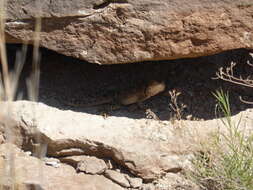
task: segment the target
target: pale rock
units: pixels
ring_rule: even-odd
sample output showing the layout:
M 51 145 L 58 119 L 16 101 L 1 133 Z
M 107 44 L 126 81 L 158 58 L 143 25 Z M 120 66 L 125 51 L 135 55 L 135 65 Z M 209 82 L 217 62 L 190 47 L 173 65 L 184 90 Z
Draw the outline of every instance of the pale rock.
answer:
M 131 177 L 127 175 L 125 176 L 126 178 L 129 182 L 131 187 L 134 188 L 138 188 L 142 186 L 143 180 L 141 178 Z
M 46 165 L 51 166 L 56 168 L 60 167 L 60 163 L 59 159 L 53 158 L 47 158 L 47 157 L 42 160 L 44 161 Z
M 93 156 L 79 155 L 77 156 L 72 156 L 64 157 L 60 158 L 61 161 L 65 163 L 67 163 L 75 167 L 77 171 L 85 172 L 85 173 L 89 174 L 93 174 L 93 175 L 97 174 L 101 174 L 107 169 L 107 165 L 104 160 L 100 159 L 97 158 Z
M 113 170 L 106 170 L 105 174 L 104 174 L 105 176 L 113 181 L 118 184 L 124 187 L 131 187 L 129 181 L 127 180 L 126 175 Z
M 24 147 L 29 150 L 29 143 L 25 139 L 28 137 L 34 139 L 39 133 L 41 142 L 47 145 L 47 156 L 59 158 L 62 158 L 61 151 L 70 153 L 74 149 L 78 148 L 77 155 L 83 151 L 87 155 L 111 160 L 113 166 L 117 165 L 123 168 L 134 175 L 133 176 L 142 178 L 146 182 L 156 180 L 167 173 L 177 173 L 186 168 L 190 168 L 190 162 L 193 153 L 200 150 L 203 143 L 208 143 L 210 136 L 219 131 L 223 133 L 227 132 L 227 128 L 225 127 L 220 119 L 216 119 L 204 121 L 179 121 L 180 128 L 169 122 L 150 120 L 147 125 L 146 119 L 134 119 L 123 117 L 108 117 L 106 120 L 101 116 L 84 113 L 78 113 L 71 111 L 64 111 L 47 106 L 41 103 L 34 103 L 26 101 L 19 101 L 11 103 L 12 109 L 10 116 L 14 123 L 12 131 L 20 141 L 12 141 L 20 147 Z M 232 121 L 241 121 L 241 127 L 246 131 L 252 132 L 252 125 L 253 113 L 251 109 L 245 111 L 232 117 Z M 5 103 L 1 103 L 0 107 L 4 109 Z M 36 127 L 36 134 L 32 129 Z M 130 186 L 129 182 L 126 182 Z
M 152 184 L 143 184 L 143 187 L 142 185 L 141 190 L 156 190 L 155 186 Z
M 10 187 L 12 184 L 16 184 L 18 190 L 29 190 L 33 189 L 44 190 L 54 190 L 58 189 L 63 190 L 100 190 L 105 188 L 112 190 L 124 190 L 124 188 L 114 183 L 103 176 L 93 175 L 87 175 L 83 173 L 77 174 L 74 168 L 68 165 L 62 164 L 57 168 L 45 165 L 43 161 L 31 156 L 29 156 L 24 152 L 12 144 L 2 144 L 0 147 L 0 170 L 1 182 L 0 186 Z

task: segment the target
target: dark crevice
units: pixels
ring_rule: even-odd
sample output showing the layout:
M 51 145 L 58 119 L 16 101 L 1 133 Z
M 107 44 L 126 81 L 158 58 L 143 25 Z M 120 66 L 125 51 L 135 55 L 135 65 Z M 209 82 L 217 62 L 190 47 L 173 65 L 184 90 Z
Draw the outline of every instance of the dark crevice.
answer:
M 104 2 L 100 4 L 95 5 L 94 4 L 93 9 L 101 9 L 107 7 L 110 3 L 111 2 L 108 1 Z
M 102 1 L 93 5 L 93 9 L 100 9 L 104 8 L 108 6 L 112 3 L 118 3 L 120 4 L 124 3 L 128 3 L 128 1 L 126 0 L 106 0 Z
M 135 118 L 148 118 L 146 110 L 148 109 L 155 113 L 160 120 L 168 120 L 172 119 L 174 114 L 169 105 L 171 103 L 170 97 L 162 94 L 154 97 L 142 103 L 141 108 L 136 105 L 127 106 L 123 106 L 119 109 L 113 110 L 109 104 L 91 107 L 73 106 L 66 105 L 66 102 L 83 105 L 99 102 L 106 97 L 111 97 L 118 93 L 140 87 L 146 82 L 150 80 L 164 80 L 168 91 L 175 89 L 182 94 L 178 97 L 178 103 L 188 106 L 182 112 L 182 118 L 190 117 L 193 119 L 211 119 L 216 118 L 215 111 L 215 100 L 211 93 L 218 89 L 222 89 L 229 92 L 232 112 L 233 115 L 248 108 L 252 108 L 252 105 L 243 104 L 238 97 L 242 96 L 244 100 L 253 101 L 252 88 L 248 88 L 220 80 L 214 80 L 216 73 L 220 67 L 225 67 L 229 66 L 231 62 L 237 63 L 234 73 L 238 76 L 241 75 L 245 77 L 252 75 L 252 69 L 246 62 L 253 63 L 253 59 L 248 53 L 253 50 L 240 49 L 223 52 L 215 55 L 208 56 L 189 59 L 183 59 L 164 61 L 156 61 L 130 64 L 108 65 L 101 66 L 58 54 L 52 51 L 41 49 L 41 75 L 39 101 L 51 106 L 66 110 L 66 109 L 98 115 Z M 21 99 L 28 99 L 26 83 L 26 80 L 30 73 L 31 67 L 32 50 L 28 47 L 27 63 L 21 76 L 19 87 L 17 93 Z M 8 58 L 11 70 L 11 64 L 15 63 L 15 55 L 18 48 L 12 45 L 8 47 Z

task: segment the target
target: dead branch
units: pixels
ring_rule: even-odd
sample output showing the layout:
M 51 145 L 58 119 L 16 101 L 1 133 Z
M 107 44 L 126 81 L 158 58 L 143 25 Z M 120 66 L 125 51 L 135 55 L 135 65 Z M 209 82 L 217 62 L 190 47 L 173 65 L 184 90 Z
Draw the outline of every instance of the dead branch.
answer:
M 247 87 L 252 88 L 253 88 L 253 79 L 249 76 L 245 78 L 244 78 L 241 76 L 235 76 L 234 73 L 234 68 L 236 65 L 236 63 L 232 62 L 230 66 L 224 69 L 222 66 L 216 74 L 217 78 L 222 80 L 227 81 L 231 83 Z M 253 104 L 253 102 L 244 100 L 240 96 L 240 101 L 247 104 Z M 252 67 L 253 67 L 253 64 L 248 61 L 247 64 Z

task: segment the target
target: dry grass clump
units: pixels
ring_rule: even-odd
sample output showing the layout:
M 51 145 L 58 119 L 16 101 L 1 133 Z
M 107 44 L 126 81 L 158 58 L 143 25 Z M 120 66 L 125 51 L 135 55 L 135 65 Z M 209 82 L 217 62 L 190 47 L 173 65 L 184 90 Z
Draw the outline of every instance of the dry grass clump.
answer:
M 203 152 L 197 154 L 196 158 L 193 162 L 194 167 L 194 171 L 190 173 L 190 177 L 204 190 L 253 190 L 253 134 L 246 133 L 240 126 L 241 122 L 239 119 L 238 123 L 234 123 L 231 119 L 231 114 L 229 100 L 229 94 L 222 91 L 217 91 L 214 95 L 217 100 L 218 109 L 218 113 L 223 113 L 223 117 L 222 122 L 226 128 L 227 132 L 219 133 L 209 140 L 213 142 L 209 144 L 209 147 L 205 147 Z

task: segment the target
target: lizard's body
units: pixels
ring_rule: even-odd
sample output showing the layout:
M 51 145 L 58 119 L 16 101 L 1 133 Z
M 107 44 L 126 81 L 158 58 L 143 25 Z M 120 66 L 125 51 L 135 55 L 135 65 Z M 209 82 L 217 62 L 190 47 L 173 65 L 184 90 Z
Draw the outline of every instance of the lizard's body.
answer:
M 115 97 L 111 97 L 105 98 L 99 101 L 93 103 L 81 104 L 70 103 L 68 102 L 65 104 L 72 106 L 77 107 L 87 107 L 98 106 L 104 104 L 115 103 L 121 105 L 128 105 L 142 102 L 164 91 L 166 86 L 164 82 L 152 81 L 151 81 L 146 85 L 142 86 L 142 87 L 131 90 L 127 92 L 123 92 L 118 95 Z

